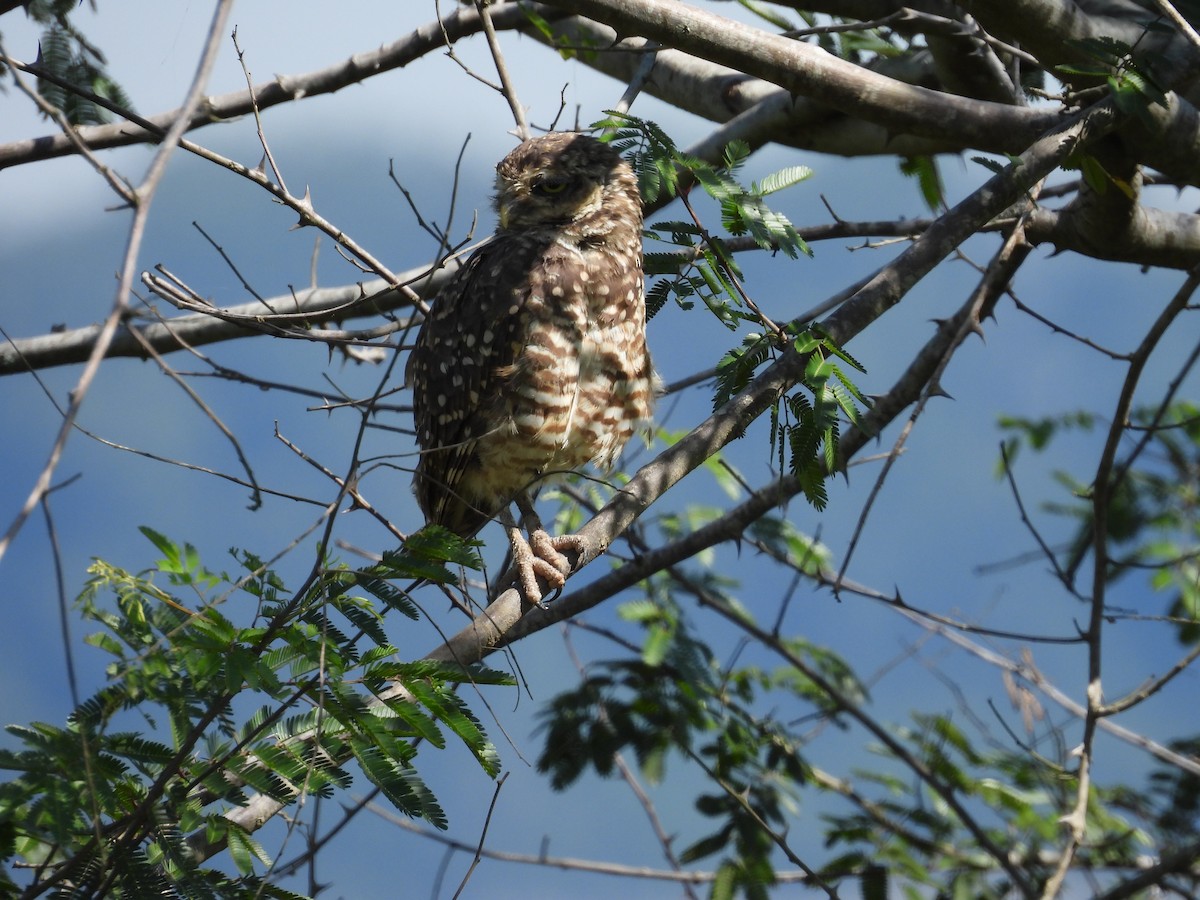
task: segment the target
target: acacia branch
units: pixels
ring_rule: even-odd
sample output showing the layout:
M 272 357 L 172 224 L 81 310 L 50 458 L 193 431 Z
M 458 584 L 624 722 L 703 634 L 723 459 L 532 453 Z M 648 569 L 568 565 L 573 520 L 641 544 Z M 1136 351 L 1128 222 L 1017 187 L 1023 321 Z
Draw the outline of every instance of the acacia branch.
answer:
M 412 302 L 402 291 L 390 287 L 382 278 L 333 288 L 313 288 L 259 301 L 143 324 L 124 316 L 103 353 L 107 357 L 148 358 L 147 347 L 160 354 L 197 346 L 263 334 L 257 323 L 268 324 L 275 317 L 293 327 L 304 327 L 329 321 L 373 316 L 411 306 Z M 103 326 L 93 325 L 27 338 L 9 338 L 0 344 L 0 376 L 86 361 L 95 349 Z M 425 266 L 397 274 L 398 283 L 406 284 L 422 298 L 432 297 L 457 268 L 453 265 L 431 271 Z
M 1112 106 L 1103 102 L 1034 143 L 1020 158 L 935 222 L 901 254 L 820 325 L 834 342 L 842 346 L 894 305 L 922 278 L 971 234 L 1005 210 L 1082 143 L 1103 133 L 1113 122 Z M 587 548 L 576 563 L 575 572 L 597 557 L 663 493 L 743 431 L 802 377 L 807 357 L 790 347 L 750 385 L 689 434 L 641 469 L 579 533 Z M 449 641 L 432 651 L 428 658 L 469 663 L 479 660 L 497 645 L 541 629 L 589 608 L 566 596 L 546 610 L 528 609 L 518 590 L 510 589 L 493 601 L 482 614 Z M 871 415 L 898 414 L 885 406 L 883 413 L 873 409 Z M 621 569 L 605 578 L 620 576 Z
M 1174 31 L 1163 29 L 1147 30 L 1146 25 L 1155 18 L 1140 4 L 1119 4 L 1105 0 L 955 0 L 959 5 L 969 9 L 991 33 L 1010 39 L 1031 52 L 1046 66 L 1074 63 L 1087 66 L 1096 64 L 1079 42 L 1095 38 L 1110 38 L 1132 47 L 1136 46 L 1145 59 L 1161 61 L 1155 68 L 1158 74 L 1173 73 L 1165 82 L 1172 86 L 1185 83 L 1189 72 L 1195 69 L 1197 56 L 1185 37 Z M 1200 103 L 1200 93 L 1193 87 L 1188 98 Z
M 404 66 L 445 46 L 446 37 L 455 40 L 481 32 L 482 24 L 476 11 L 469 7 L 460 7 L 441 21 L 428 23 L 386 46 L 356 54 L 328 68 L 298 75 L 282 75 L 247 90 L 204 98 L 197 110 L 187 110 L 185 130 L 191 130 L 253 114 L 255 102 L 262 109 L 330 93 Z M 153 129 L 122 122 L 106 125 L 77 127 L 75 132 L 83 143 L 94 150 L 143 143 L 156 143 L 160 138 L 157 129 L 165 129 L 180 119 L 182 110 L 174 110 L 149 117 Z M 0 145 L 0 169 L 68 155 L 77 152 L 70 139 L 59 134 L 21 140 Z M 494 4 L 490 10 L 493 26 L 500 30 L 517 28 L 529 23 L 522 3 L 509 0 Z M 34 65 L 16 63 L 16 67 L 41 77 L 50 76 Z M 542 10 L 542 16 L 556 16 L 553 10 Z
M 648 0 L 552 0 L 547 5 L 599 21 L 623 35 L 638 35 L 780 86 L 792 94 L 809 98 L 894 133 L 944 140 L 949 133 L 963 145 L 1001 152 L 1019 152 L 1063 118 L 1058 111 L 1023 108 L 955 96 L 897 81 L 845 61 L 815 47 L 683 4 Z
M 961 242 L 1007 208 L 1031 186 L 1055 168 L 1078 145 L 1104 131 L 1114 119 L 1110 105 L 1101 103 L 1036 142 L 1015 162 L 934 223 L 907 250 L 821 325 L 835 342 L 844 344 L 887 310 Z M 579 532 L 587 548 L 575 567 L 576 571 L 598 556 L 671 486 L 734 438 L 803 376 L 806 357 L 790 348 L 744 390 L 693 431 L 646 466 Z M 500 646 L 590 608 L 613 594 L 586 589 L 557 601 L 548 610 L 530 609 L 517 589 L 506 590 L 468 626 L 423 657 L 469 666 Z M 223 815 L 245 830 L 255 831 L 287 805 L 282 801 L 259 793 Z M 745 516 L 742 528 L 799 489 L 797 480 L 785 475 L 773 490 L 756 495 L 734 512 Z M 887 397 L 867 414 L 884 424 L 912 400 Z M 210 842 L 201 831 L 188 839 L 198 859 L 206 859 L 223 849 L 223 841 Z M 850 428 L 843 438 L 843 459 L 847 459 L 870 438 L 865 432 Z M 636 561 L 598 580 L 625 579 L 638 570 Z
M 1095 735 L 1098 723 L 1105 714 L 1104 696 L 1102 684 L 1103 630 L 1106 613 L 1106 591 L 1109 577 L 1108 530 L 1109 504 L 1120 480 L 1113 477 L 1118 449 L 1124 437 L 1137 385 L 1150 356 L 1172 323 L 1187 307 L 1194 293 L 1200 286 L 1200 268 L 1193 271 L 1153 323 L 1131 357 L 1092 486 L 1092 537 L 1093 571 L 1088 625 L 1086 631 L 1088 651 L 1086 697 L 1087 703 L 1082 737 L 1078 752 L 1079 759 L 1075 805 L 1062 819 L 1070 830 L 1058 866 L 1046 884 L 1044 898 L 1055 897 L 1065 878 L 1075 855 L 1084 842 L 1088 820 Z
M 923 136 L 891 133 L 882 126 L 847 117 L 828 105 L 804 96 L 797 96 L 774 83 L 675 49 L 657 49 L 657 43 L 638 37 L 622 37 L 610 26 L 584 18 L 570 17 L 553 26 L 554 41 L 535 30 L 529 35 L 554 47 L 598 47 L 606 49 L 580 54 L 580 62 L 623 83 L 634 79 L 647 53 L 655 53 L 655 65 L 645 81 L 645 90 L 675 107 L 715 122 L 726 122 L 757 109 L 759 118 L 771 120 L 769 140 L 788 146 L 847 157 L 881 154 L 902 156 L 962 151 L 964 145 L 953 135 Z M 923 54 L 874 61 L 869 69 L 910 85 L 928 80 L 931 74 Z
M 483 848 L 481 853 L 483 857 L 500 861 L 632 878 L 670 882 L 685 885 L 701 885 L 713 882 L 719 876 L 716 871 L 659 869 L 577 858 L 551 856 L 544 853 L 527 854 Z M 473 853 L 476 845 L 458 840 L 443 833 L 424 828 L 406 818 L 394 814 L 392 810 L 369 802 L 366 807 L 382 819 L 411 833 L 429 839 L 455 851 Z M 809 877 L 800 872 L 779 872 L 774 875 L 779 883 L 807 883 Z M 847 870 L 846 875 L 855 874 Z
M 1071 205 L 1061 210 L 1039 208 L 1031 212 L 1026 228 L 1027 239 L 1035 245 L 1052 244 L 1058 251 L 1069 250 L 1097 259 L 1176 269 L 1191 269 L 1200 257 L 1200 219 L 1197 215 L 1146 207 L 1139 204 L 1133 206 L 1123 218 L 1099 222 L 1093 217 L 1085 218 L 1079 207 Z

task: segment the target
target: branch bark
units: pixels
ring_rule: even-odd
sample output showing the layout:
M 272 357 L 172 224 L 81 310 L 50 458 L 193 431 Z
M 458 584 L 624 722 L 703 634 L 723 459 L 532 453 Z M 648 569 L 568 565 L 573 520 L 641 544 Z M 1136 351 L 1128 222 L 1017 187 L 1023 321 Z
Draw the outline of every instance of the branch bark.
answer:
M 150 358 L 149 348 L 157 353 L 170 353 L 183 348 L 260 335 L 263 330 L 232 320 L 239 318 L 258 318 L 268 323 L 273 313 L 287 317 L 288 325 L 299 326 L 378 315 L 411 306 L 412 299 L 380 278 L 333 288 L 315 288 L 206 313 L 198 313 L 141 324 L 126 318 L 119 326 L 104 355 L 108 357 Z M 0 345 L 0 376 L 83 362 L 91 355 L 102 326 L 92 325 L 28 338 L 9 338 Z M 430 272 L 426 266 L 398 274 L 399 283 L 408 284 L 423 299 L 434 295 L 457 268 L 454 263 Z
M 1114 122 L 1113 108 L 1106 101 L 1035 142 L 1019 159 L 934 223 L 890 265 L 885 267 L 845 304 L 820 324 L 837 344 L 844 345 L 894 305 L 961 242 L 1006 209 L 1080 145 L 1104 133 Z M 663 493 L 744 430 L 802 377 L 806 357 L 790 347 L 743 392 L 735 397 L 692 432 L 639 471 L 579 533 L 589 547 L 577 562 L 576 571 L 595 559 Z M 545 610 L 527 609 L 518 590 L 511 589 L 500 595 L 484 612 L 452 638 L 429 653 L 427 658 L 472 663 L 489 653 L 520 623 L 514 637 L 530 634 L 589 608 L 566 597 Z
M 1026 108 L 959 97 L 903 83 L 832 56 L 821 49 L 682 4 L 645 0 L 552 0 L 547 5 L 599 21 L 623 35 L 637 35 L 764 80 L 887 130 L 891 135 L 906 134 L 941 140 L 949 133 L 966 146 L 1001 152 L 1019 153 L 1062 118 L 1059 112 Z
M 482 31 L 482 22 L 473 7 L 459 7 L 439 21 L 430 22 L 391 44 L 355 55 L 334 65 L 313 72 L 292 76 L 281 75 L 252 89 L 204 98 L 198 109 L 187 111 L 186 131 L 252 114 L 256 103 L 260 110 L 298 100 L 331 93 L 383 73 L 403 67 L 421 57 L 444 47 L 448 38 L 452 42 Z M 62 134 L 54 134 L 0 145 L 0 169 L 72 154 L 76 150 L 70 140 Z M 106 125 L 78 127 L 76 133 L 83 143 L 95 150 L 143 143 L 156 143 L 161 138 L 158 132 L 124 122 Z M 524 8 L 515 0 L 492 6 L 489 14 L 496 29 L 512 29 L 528 23 Z M 148 121 L 164 130 L 177 121 L 182 111 L 177 109 L 153 116 Z M 36 75 L 37 67 L 24 65 L 22 69 Z M 546 10 L 541 14 L 555 16 L 554 11 Z

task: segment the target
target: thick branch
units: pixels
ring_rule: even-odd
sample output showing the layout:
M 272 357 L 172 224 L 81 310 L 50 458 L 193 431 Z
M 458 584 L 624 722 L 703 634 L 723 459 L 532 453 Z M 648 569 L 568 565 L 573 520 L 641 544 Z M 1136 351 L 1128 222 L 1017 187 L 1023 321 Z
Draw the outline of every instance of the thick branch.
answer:
M 1078 43 L 1091 38 L 1112 38 L 1138 50 L 1139 57 L 1152 65 L 1157 75 L 1170 87 L 1184 91 L 1192 102 L 1200 102 L 1200 95 L 1186 91 L 1196 70 L 1198 58 L 1194 48 L 1176 32 L 1165 29 L 1146 30 L 1146 24 L 1160 18 L 1140 4 L 1106 0 L 966 0 L 954 1 L 977 17 L 989 32 L 1013 41 L 1033 52 L 1047 68 L 1070 62 L 1091 67 L 1096 62 Z
M 1077 210 L 1071 207 L 1061 210 L 1037 209 L 1031 214 L 1026 229 L 1027 239 L 1034 244 L 1051 243 L 1059 250 L 1069 250 L 1100 259 L 1179 269 L 1192 269 L 1200 258 L 1200 216 L 1146 207 L 1139 205 L 1133 208 L 1118 230 L 1106 229 L 1101 232 L 1091 227 L 1095 222 L 1077 215 Z
M 828 54 L 823 50 L 679 3 L 665 3 L 658 0 L 553 0 L 549 5 L 602 22 L 623 35 L 639 35 L 775 84 L 795 95 L 806 97 L 893 132 L 945 141 L 948 134 L 963 145 L 1000 152 L 1019 152 L 1062 118 L 1058 113 L 964 98 L 906 84 L 872 72 Z
M 875 152 L 880 145 L 896 153 L 928 152 L 969 147 L 1005 153 L 1021 152 L 1036 137 L 1062 118 L 1059 112 L 970 99 L 900 82 L 833 56 L 818 47 L 773 34 L 678 3 L 665 3 L 660 0 L 555 0 L 548 5 L 592 18 L 624 36 L 638 35 L 735 71 L 725 82 L 738 90 L 757 90 L 751 82 L 736 82 L 740 72 L 782 87 L 789 97 L 781 98 L 781 111 L 790 117 L 794 111 L 784 108 L 783 99 L 795 101 L 796 134 L 781 129 L 780 141 L 808 147 L 801 127 L 825 106 L 847 114 L 845 119 L 821 119 L 811 147 L 833 153 Z M 1151 103 L 1143 116 L 1147 122 L 1132 120 L 1124 124 L 1121 138 L 1132 158 L 1189 184 L 1200 183 L 1200 113 L 1189 101 L 1176 94 L 1168 94 L 1166 108 Z M 1028 27 L 1048 30 L 1040 19 L 1028 19 Z M 668 101 L 684 103 L 674 91 Z M 898 5 L 886 4 L 886 12 L 895 12 Z
M 883 126 L 848 118 L 825 104 L 794 94 L 770 82 L 675 49 L 656 49 L 655 63 L 644 90 L 676 107 L 715 122 L 727 122 L 754 109 L 770 121 L 769 140 L 788 146 L 848 157 L 866 155 L 915 155 L 962 151 L 963 145 L 949 134 L 936 138 L 890 133 Z M 643 38 L 620 38 L 612 28 L 585 18 L 573 17 L 562 21 L 552 29 L 557 39 L 569 46 L 608 47 L 615 48 L 581 55 L 581 62 L 622 82 L 630 81 L 652 43 Z M 899 57 L 877 60 L 872 70 L 908 84 L 927 83 L 930 78 L 929 54 L 919 51 Z M 548 40 L 538 31 L 530 34 L 540 40 Z

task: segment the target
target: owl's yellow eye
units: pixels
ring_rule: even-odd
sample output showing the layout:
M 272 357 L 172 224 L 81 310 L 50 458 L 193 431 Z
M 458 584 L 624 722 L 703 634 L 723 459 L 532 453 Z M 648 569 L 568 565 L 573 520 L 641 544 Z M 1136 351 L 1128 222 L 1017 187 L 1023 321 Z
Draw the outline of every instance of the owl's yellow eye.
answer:
M 533 186 L 534 191 L 542 194 L 549 195 L 559 194 L 566 190 L 570 182 L 566 179 L 551 177 L 547 177 L 537 181 Z

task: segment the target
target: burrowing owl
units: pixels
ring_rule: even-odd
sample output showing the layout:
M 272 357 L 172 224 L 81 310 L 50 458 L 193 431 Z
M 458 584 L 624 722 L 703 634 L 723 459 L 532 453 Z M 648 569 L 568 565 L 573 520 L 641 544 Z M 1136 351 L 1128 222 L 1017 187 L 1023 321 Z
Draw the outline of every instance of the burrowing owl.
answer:
M 580 551 L 582 543 L 573 535 L 550 537 L 533 511 L 532 492 L 547 479 L 592 463 L 610 468 L 632 434 L 650 424 L 656 382 L 646 344 L 640 196 L 632 169 L 613 149 L 585 134 L 553 133 L 525 141 L 498 164 L 495 203 L 499 218 L 498 232 L 475 252 L 438 297 L 419 334 L 408 364 L 408 378 L 414 389 L 414 417 L 420 450 L 413 490 L 428 521 L 469 537 L 495 516 L 505 523 L 523 591 L 531 602 L 541 603 L 539 575 L 553 588 L 562 587 L 571 567 L 564 550 Z M 521 510 L 530 537 L 526 542 L 509 511 L 512 502 Z

